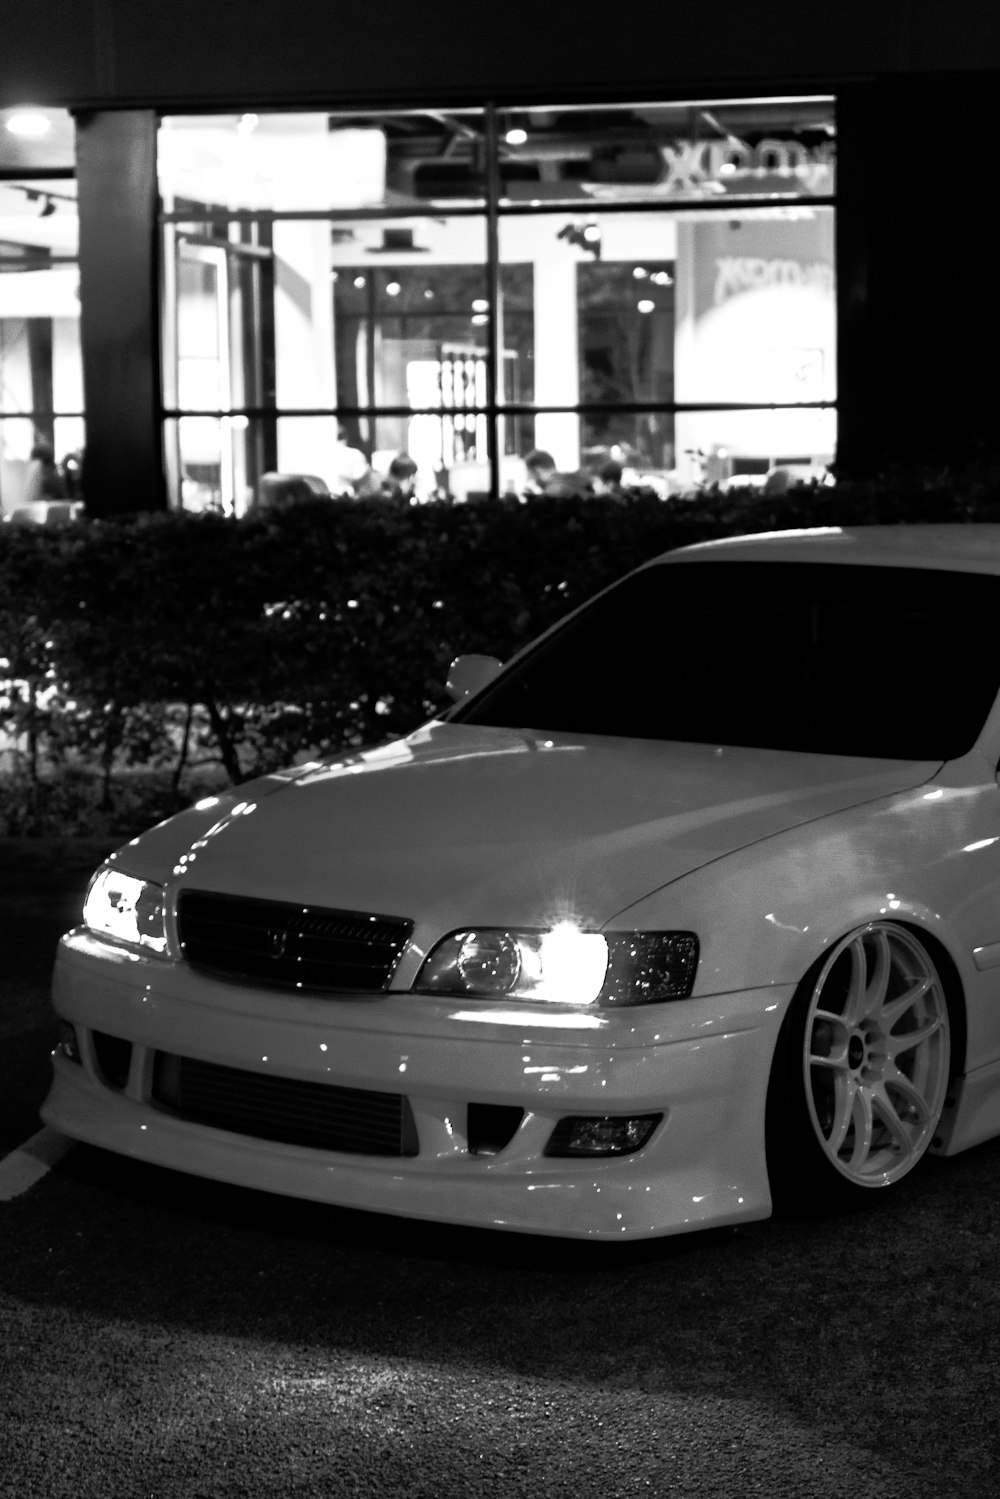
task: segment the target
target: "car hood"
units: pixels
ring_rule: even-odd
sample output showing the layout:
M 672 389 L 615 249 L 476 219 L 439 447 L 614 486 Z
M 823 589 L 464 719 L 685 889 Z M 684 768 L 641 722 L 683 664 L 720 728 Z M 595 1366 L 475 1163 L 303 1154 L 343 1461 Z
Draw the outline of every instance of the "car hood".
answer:
M 939 768 L 937 763 L 875 761 L 737 748 L 523 732 L 436 722 L 404 739 L 374 750 L 268 777 L 166 822 L 120 852 L 119 862 L 139 874 L 171 885 L 408 917 L 437 930 L 473 923 L 540 925 L 565 916 L 598 927 L 649 892 L 752 842 L 862 802 L 919 785 Z

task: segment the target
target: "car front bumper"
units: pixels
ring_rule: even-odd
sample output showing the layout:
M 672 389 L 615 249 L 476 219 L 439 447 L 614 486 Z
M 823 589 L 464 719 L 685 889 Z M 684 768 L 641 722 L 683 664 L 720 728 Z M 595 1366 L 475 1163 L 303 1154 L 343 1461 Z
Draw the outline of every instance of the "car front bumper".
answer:
M 60 1047 L 42 1118 L 67 1136 L 155 1164 L 234 1184 L 343 1206 L 466 1225 L 593 1239 L 649 1237 L 767 1217 L 771 1208 L 764 1149 L 764 1114 L 771 1057 L 791 988 L 784 985 L 607 1013 L 453 1000 L 395 992 L 363 997 L 310 997 L 217 981 L 175 962 L 137 957 L 78 930 L 61 940 L 54 981 L 55 1011 L 75 1029 L 79 1060 Z M 270 1078 L 403 1095 L 409 1104 L 418 1142 L 416 1155 L 388 1157 L 279 1142 L 179 1117 L 153 1102 L 156 1055 L 187 1058 Z M 544 1154 L 557 1123 L 568 1116 L 627 1117 L 663 1114 L 647 1145 L 631 1155 L 565 1158 Z M 508 1142 L 491 1155 L 469 1151 L 469 1104 L 504 1105 L 525 1111 Z M 123 1071 L 111 1080 L 98 1057 L 101 1037 L 115 1037 Z

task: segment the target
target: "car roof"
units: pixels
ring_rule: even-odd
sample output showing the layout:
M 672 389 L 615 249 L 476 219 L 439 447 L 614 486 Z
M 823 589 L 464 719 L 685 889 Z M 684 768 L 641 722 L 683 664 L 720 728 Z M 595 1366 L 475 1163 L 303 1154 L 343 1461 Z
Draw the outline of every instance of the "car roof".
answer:
M 745 534 L 690 545 L 661 555 L 653 563 L 718 560 L 755 561 L 801 561 L 943 569 L 1000 574 L 1000 524 L 973 522 L 827 527 Z

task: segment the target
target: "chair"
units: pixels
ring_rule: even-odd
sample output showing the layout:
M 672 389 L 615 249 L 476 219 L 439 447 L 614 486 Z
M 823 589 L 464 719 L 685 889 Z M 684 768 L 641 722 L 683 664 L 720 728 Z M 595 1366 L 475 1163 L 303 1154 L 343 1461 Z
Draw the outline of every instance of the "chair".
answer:
M 284 509 L 299 501 L 320 497 L 330 497 L 330 492 L 325 481 L 319 476 L 289 473 L 269 472 L 262 475 L 259 482 L 257 501 L 253 508 L 264 511 Z
M 4 518 L 9 524 L 41 524 L 50 526 L 67 524 L 82 516 L 84 508 L 82 502 L 63 500 L 52 500 L 48 501 L 36 501 L 28 505 L 14 507 Z

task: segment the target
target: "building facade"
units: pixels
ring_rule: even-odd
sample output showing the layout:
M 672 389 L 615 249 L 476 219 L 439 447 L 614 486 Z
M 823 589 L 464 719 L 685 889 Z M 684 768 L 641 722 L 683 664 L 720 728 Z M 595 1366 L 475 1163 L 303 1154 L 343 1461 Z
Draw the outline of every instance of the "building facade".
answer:
M 562 474 L 597 473 L 609 462 L 667 494 L 702 482 L 757 481 L 773 470 L 867 472 L 893 463 L 954 462 L 997 449 L 999 304 L 983 188 L 1000 131 L 994 106 L 1000 73 L 1000 13 L 960 0 L 946 12 L 929 0 L 891 0 L 875 9 L 842 2 L 803 22 L 801 8 L 780 2 L 762 13 L 725 1 L 710 14 L 626 0 L 598 23 L 546 2 L 489 12 L 443 0 L 430 16 L 411 6 L 178 0 L 157 11 L 123 0 L 9 2 L 0 77 L 0 500 L 7 515 L 25 504 L 40 446 L 61 458 L 82 453 L 86 508 L 94 516 L 173 505 L 243 515 L 276 472 L 336 493 L 372 493 L 405 454 L 417 497 L 470 498 L 531 488 L 527 456 L 542 449 Z

